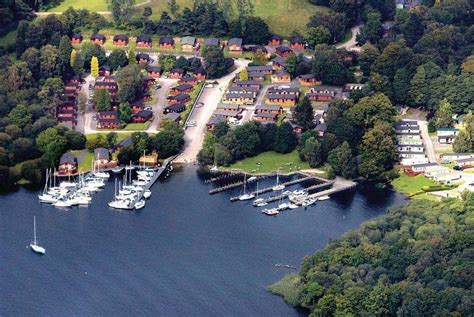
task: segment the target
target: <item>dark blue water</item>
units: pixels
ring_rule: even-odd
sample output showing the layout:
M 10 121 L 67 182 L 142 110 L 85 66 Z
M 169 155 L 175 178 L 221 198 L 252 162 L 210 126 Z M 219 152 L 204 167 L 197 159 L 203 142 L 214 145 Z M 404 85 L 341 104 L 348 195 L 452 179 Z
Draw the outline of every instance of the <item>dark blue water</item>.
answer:
M 164 315 L 169 316 L 188 315 L 225 316 L 260 315 L 291 316 L 302 314 L 284 303 L 282 299 L 267 292 L 266 287 L 292 271 L 274 267 L 277 262 L 298 266 L 303 256 L 310 254 L 324 247 L 330 238 L 336 238 L 368 219 L 385 213 L 389 206 L 403 203 L 403 197 L 390 191 L 353 191 L 323 202 L 308 210 L 299 209 L 285 212 L 277 217 L 266 217 L 246 202 L 229 203 L 228 197 L 238 191 L 211 196 L 206 194 L 212 185 L 206 185 L 197 177 L 195 168 L 189 167 L 175 173 L 166 181 L 154 185 L 152 198 L 141 212 L 121 212 L 109 209 L 106 204 L 113 197 L 113 184 L 94 196 L 93 203 L 89 208 L 61 211 L 47 205 L 39 205 L 35 192 L 23 189 L 8 195 L 0 196 L 0 315 Z M 48 250 L 46 256 L 38 256 L 26 248 L 33 235 L 32 220 L 36 216 L 40 243 Z

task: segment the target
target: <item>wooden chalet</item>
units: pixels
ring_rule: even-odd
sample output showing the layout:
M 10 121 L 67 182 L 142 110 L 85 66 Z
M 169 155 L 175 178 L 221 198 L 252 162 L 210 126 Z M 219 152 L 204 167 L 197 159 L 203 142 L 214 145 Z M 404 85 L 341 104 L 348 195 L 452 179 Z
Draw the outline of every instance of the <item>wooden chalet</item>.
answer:
M 225 118 L 224 118 L 220 116 L 212 116 L 208 122 L 206 123 L 206 127 L 208 131 L 213 131 L 216 125 L 220 123 L 220 122 L 224 122 L 226 121 Z
M 139 48 L 151 48 L 152 46 L 152 40 L 150 36 L 146 35 L 138 35 L 136 39 L 136 47 Z
M 106 82 L 112 82 L 116 83 L 117 81 L 116 77 L 115 76 L 105 75 L 102 79 L 101 81 Z
M 160 78 L 162 73 L 163 73 L 163 69 L 161 67 L 157 66 L 150 66 L 147 68 L 147 72 L 148 76 L 149 76 L 153 78 Z
M 274 105 L 268 105 L 262 104 L 264 105 L 257 105 L 255 108 L 255 114 L 266 113 L 272 114 L 279 115 L 283 113 L 283 108 L 282 106 Z
M 106 65 L 104 65 L 99 67 L 99 76 L 110 76 L 111 72 L 111 70 L 110 66 Z
M 263 82 L 265 79 L 265 74 L 260 72 L 254 72 L 252 71 L 247 73 L 248 80 L 255 81 Z
M 315 87 L 310 89 L 306 94 L 307 97 L 312 101 L 327 102 L 331 101 L 337 96 L 338 92 L 337 88 L 322 86 L 318 86 L 320 87 Z
M 96 167 L 101 166 L 107 164 L 111 162 L 111 156 L 109 150 L 105 148 L 101 147 L 100 148 L 96 148 L 94 151 L 94 164 Z
M 271 35 L 268 41 L 268 45 L 271 46 L 281 46 L 283 42 L 283 38 L 281 36 L 277 35 Z
M 227 120 L 229 119 L 236 120 L 240 119 L 242 116 L 242 109 L 234 111 L 226 111 L 218 109 L 213 112 L 214 117 L 215 116 L 219 116 Z
M 234 54 L 242 54 L 243 50 L 242 46 L 243 40 L 240 38 L 232 38 L 227 42 L 228 50 L 229 48 L 229 53 Z
M 72 81 L 67 81 L 64 85 L 65 89 L 74 89 L 78 92 L 82 91 L 81 90 L 81 85 L 79 83 Z
M 103 112 L 98 112 L 97 115 L 97 129 L 118 129 L 121 125 L 121 123 L 119 119 L 119 115 L 117 111 L 107 111 Z
M 179 85 L 170 89 L 170 94 L 173 95 L 178 95 L 184 93 L 189 93 L 193 91 L 195 87 L 189 84 L 182 84 L 180 85 Z
M 278 95 L 292 95 L 299 96 L 300 91 L 298 87 L 291 87 L 285 86 L 287 87 L 271 87 L 268 89 L 268 93 Z
M 177 113 L 172 112 L 168 113 L 163 116 L 163 120 L 173 121 L 174 122 L 179 123 L 181 119 L 180 114 L 178 113 Z
M 90 41 L 95 44 L 102 45 L 106 42 L 106 37 L 102 34 L 96 33 L 91 36 Z
M 194 71 L 193 75 L 196 79 L 200 81 L 205 80 L 207 76 L 207 72 L 204 68 L 200 67 Z
M 292 49 L 286 46 L 280 46 L 275 49 L 275 53 L 279 56 L 285 58 L 289 57 L 290 55 L 294 53 Z
M 260 90 L 260 88 L 256 87 L 243 87 L 235 85 L 232 85 L 228 87 L 227 92 L 232 93 L 251 93 L 256 97 Z
M 134 123 L 143 123 L 149 121 L 153 116 L 153 112 L 149 110 L 142 110 L 132 115 L 131 120 Z
M 280 94 L 268 93 L 266 97 L 266 103 L 270 105 L 275 105 L 288 106 L 295 106 L 298 100 L 297 96 L 292 94 L 288 94 L 284 95 L 285 94 Z
M 197 42 L 195 37 L 191 36 L 185 36 L 181 38 L 181 48 L 183 52 L 194 52 L 198 47 Z
M 168 77 L 174 79 L 179 79 L 183 78 L 184 74 L 185 74 L 185 70 L 181 68 L 174 68 L 169 71 Z
M 145 76 L 144 78 L 143 76 L 143 83 L 144 83 L 146 87 L 150 87 L 154 85 L 155 83 L 156 85 L 156 79 L 153 77 L 149 76 Z
M 71 37 L 70 43 L 74 45 L 74 44 L 78 45 L 82 43 L 83 39 L 83 37 L 81 33 L 74 33 Z
M 292 49 L 303 50 L 304 50 L 305 46 L 304 40 L 301 36 L 295 35 L 297 36 L 293 36 L 290 41 L 290 46 Z
M 119 35 L 115 35 L 113 38 L 113 44 L 116 46 L 127 46 L 129 41 L 129 39 L 127 35 L 121 34 Z
M 243 92 L 245 93 L 226 93 L 223 99 L 224 104 L 225 103 L 238 104 L 253 104 L 255 101 L 255 95 L 252 93 L 247 93 Z
M 242 105 L 236 104 L 220 104 L 219 106 L 218 104 L 217 110 L 222 111 L 228 111 L 230 112 L 235 111 L 239 112 L 244 110 L 245 109 L 240 106 Z
M 141 101 L 134 101 L 130 106 L 133 113 L 137 113 L 143 110 L 144 110 L 144 103 Z
M 150 60 L 150 56 L 148 54 L 144 53 L 139 53 L 136 55 L 136 59 L 139 64 L 144 65 L 148 64 Z
M 180 103 L 184 104 L 190 101 L 190 96 L 187 94 L 178 94 L 180 95 L 168 96 L 167 98 L 170 105 L 178 103 Z
M 139 161 L 139 165 L 142 166 L 157 166 L 159 157 L 158 153 L 154 151 L 153 153 L 140 156 Z
M 233 84 L 233 85 L 241 87 L 254 87 L 260 89 L 262 84 L 261 82 L 248 80 L 246 81 L 236 80 Z
M 172 37 L 168 36 L 164 36 L 159 39 L 159 47 L 162 49 L 173 49 L 174 47 L 174 41 Z
M 220 42 L 218 38 L 206 38 L 204 41 L 204 45 L 207 46 L 216 46 L 214 47 L 220 46 Z
M 266 65 L 262 66 L 247 66 L 246 69 L 248 73 L 260 73 L 266 75 L 272 75 L 273 73 L 273 67 L 270 65 Z
M 96 81 L 94 85 L 94 88 L 95 90 L 100 89 L 110 89 L 114 88 L 117 89 L 117 87 L 118 87 L 116 82 L 98 81 Z
M 253 115 L 253 119 L 260 122 L 267 123 L 276 123 L 278 119 L 278 115 L 277 114 L 269 113 L 256 113 Z
M 298 82 L 303 86 L 312 86 L 321 85 L 321 81 L 319 80 L 315 74 L 304 74 L 299 76 L 298 77 Z
M 60 158 L 58 169 L 57 171 L 59 175 L 72 175 L 76 173 L 78 164 L 77 159 L 72 153 L 68 152 L 65 152 Z
M 184 75 L 179 81 L 180 84 L 189 84 L 194 86 L 198 84 L 199 80 L 194 76 Z
M 287 83 L 291 82 L 291 76 L 289 72 L 284 69 L 282 69 L 277 71 L 276 71 L 274 75 L 271 76 L 271 79 L 272 83 Z
M 185 111 L 186 107 L 185 104 L 181 103 L 174 103 L 176 104 L 169 105 L 164 108 L 163 112 L 164 114 L 171 113 L 180 113 L 184 111 Z
M 273 60 L 272 58 L 272 66 L 274 70 L 278 70 L 286 68 L 285 67 L 286 58 L 280 56 L 276 56 Z

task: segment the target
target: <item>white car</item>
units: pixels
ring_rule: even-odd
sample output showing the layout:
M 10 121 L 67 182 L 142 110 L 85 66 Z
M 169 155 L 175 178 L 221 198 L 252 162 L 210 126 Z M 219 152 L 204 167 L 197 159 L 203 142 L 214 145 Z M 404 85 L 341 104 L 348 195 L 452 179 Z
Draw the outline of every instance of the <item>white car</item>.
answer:
M 148 106 L 147 106 L 143 108 L 145 109 L 143 110 L 152 111 L 152 107 Z
M 188 127 L 195 127 L 197 125 L 195 121 L 190 121 L 185 125 Z

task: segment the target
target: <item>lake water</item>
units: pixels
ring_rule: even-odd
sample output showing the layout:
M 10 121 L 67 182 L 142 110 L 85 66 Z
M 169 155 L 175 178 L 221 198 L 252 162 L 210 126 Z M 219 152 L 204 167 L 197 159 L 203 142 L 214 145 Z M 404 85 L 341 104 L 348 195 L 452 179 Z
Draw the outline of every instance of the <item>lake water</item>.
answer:
M 247 202 L 230 203 L 229 197 L 240 190 L 211 196 L 207 192 L 213 185 L 205 185 L 193 166 L 172 173 L 171 177 L 154 185 L 153 194 L 145 208 L 138 212 L 124 212 L 108 209 L 107 202 L 112 198 L 114 189 L 113 181 L 101 192 L 95 195 L 90 208 L 76 208 L 66 211 L 39 204 L 36 192 L 23 189 L 11 194 L 0 196 L 0 315 L 91 315 L 246 316 L 262 315 L 275 316 L 295 316 L 303 313 L 285 304 L 282 299 L 267 292 L 265 288 L 293 270 L 274 267 L 277 262 L 299 267 L 302 257 L 323 248 L 331 238 L 336 238 L 368 219 L 385 213 L 389 206 L 403 203 L 403 196 L 388 190 L 359 189 L 339 195 L 328 201 L 320 202 L 308 210 L 299 209 L 285 212 L 276 217 L 266 217 Z M 26 247 L 32 238 L 34 214 L 36 218 L 40 244 L 46 248 L 47 254 L 39 257 Z

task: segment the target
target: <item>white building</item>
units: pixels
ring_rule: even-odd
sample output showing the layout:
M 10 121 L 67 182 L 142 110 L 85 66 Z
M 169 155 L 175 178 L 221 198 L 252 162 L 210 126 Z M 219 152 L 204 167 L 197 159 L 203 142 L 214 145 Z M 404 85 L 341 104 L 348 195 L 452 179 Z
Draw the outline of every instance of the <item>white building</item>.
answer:
M 427 168 L 430 168 L 439 166 L 439 164 L 437 163 L 425 163 L 423 164 L 415 164 L 411 166 L 411 170 L 414 172 L 418 173 L 422 173 L 426 171 Z
M 436 176 L 447 174 L 451 173 L 451 170 L 445 167 L 439 165 L 435 166 L 425 167 L 425 176 L 430 178 L 434 178 Z
M 445 162 L 448 163 L 453 162 L 460 159 L 473 158 L 474 156 L 474 154 L 472 153 L 447 153 L 445 154 L 441 154 L 440 157 L 443 163 Z
M 437 175 L 433 177 L 434 180 L 438 182 L 440 182 L 444 184 L 450 184 L 456 181 L 461 179 L 462 176 L 461 173 L 449 172 L 451 173 Z
M 437 134 L 438 142 L 441 143 L 445 144 L 449 144 L 453 143 L 453 142 L 458 134 L 459 134 L 459 129 L 453 128 L 439 128 L 441 129 L 437 129 Z
M 419 157 L 421 158 L 403 158 L 401 161 L 401 165 L 408 166 L 410 166 L 424 164 L 430 163 L 429 162 L 428 158 L 424 157 Z

